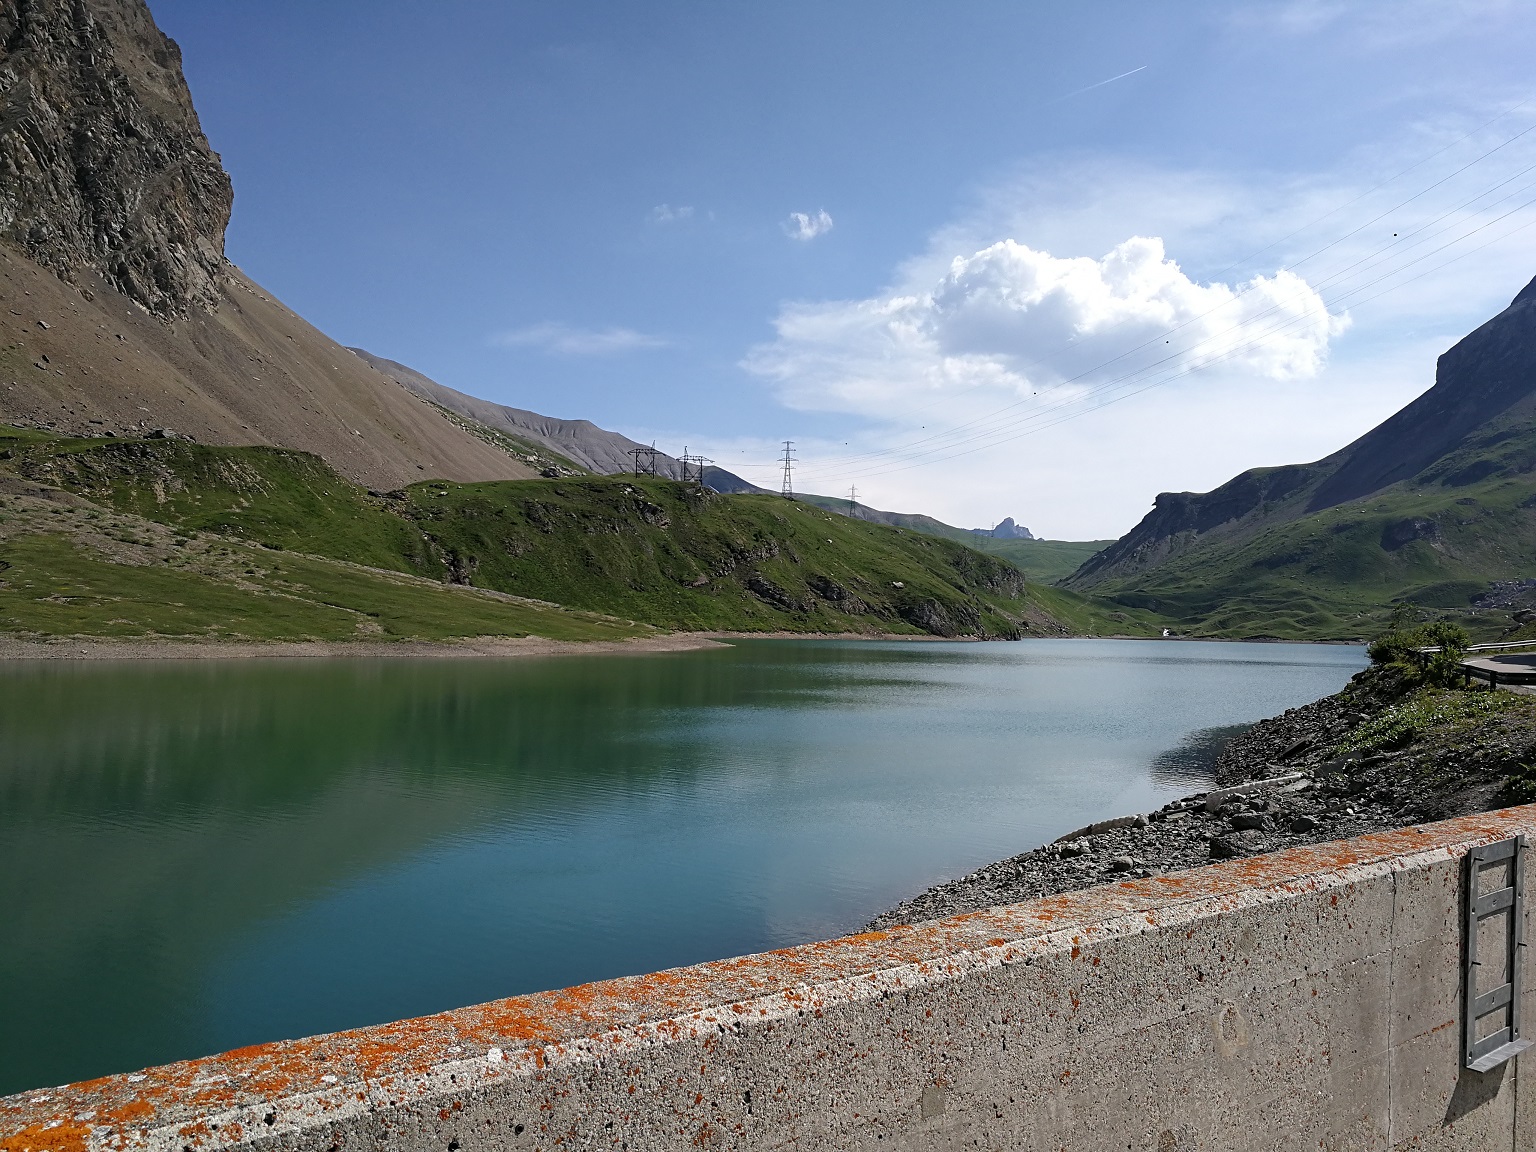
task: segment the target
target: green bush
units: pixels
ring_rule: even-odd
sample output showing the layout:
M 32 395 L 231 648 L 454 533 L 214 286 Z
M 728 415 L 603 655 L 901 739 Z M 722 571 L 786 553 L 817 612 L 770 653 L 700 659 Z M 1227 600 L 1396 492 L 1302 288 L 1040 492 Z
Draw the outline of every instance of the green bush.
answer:
M 1470 639 L 1465 630 L 1452 622 L 1441 620 L 1418 625 L 1409 625 L 1410 609 L 1400 605 L 1394 612 L 1389 628 L 1368 646 L 1368 656 L 1377 665 L 1395 664 L 1402 667 L 1412 682 L 1441 687 L 1452 687 L 1462 679 L 1459 667 Z M 1426 647 L 1438 647 L 1440 651 L 1426 656 L 1417 650 Z

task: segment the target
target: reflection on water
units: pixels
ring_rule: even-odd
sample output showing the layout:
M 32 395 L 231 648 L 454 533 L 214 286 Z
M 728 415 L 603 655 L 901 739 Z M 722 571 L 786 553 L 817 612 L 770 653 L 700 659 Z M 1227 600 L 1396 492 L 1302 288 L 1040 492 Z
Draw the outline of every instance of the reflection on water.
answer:
M 1198 737 L 1334 691 L 1364 661 L 1356 648 L 1055 640 L 1008 644 L 759 642 L 697 653 L 498 661 L 239 661 L 174 664 L 17 664 L 0 668 L 0 1094 L 281 1037 L 376 1022 L 548 987 L 769 948 L 849 930 L 912 892 L 1110 814 L 1149 808 L 1205 779 Z
M 1157 755 L 1149 766 L 1149 776 L 1155 784 L 1183 791 L 1194 791 L 1214 781 L 1216 763 L 1221 753 L 1231 741 L 1251 728 L 1251 722 L 1199 729 L 1190 733 L 1174 747 Z

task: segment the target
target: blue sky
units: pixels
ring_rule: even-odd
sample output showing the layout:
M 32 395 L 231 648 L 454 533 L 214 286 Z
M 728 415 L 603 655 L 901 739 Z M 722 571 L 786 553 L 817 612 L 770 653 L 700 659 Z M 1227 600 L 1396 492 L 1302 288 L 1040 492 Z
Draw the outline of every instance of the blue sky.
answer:
M 990 2 L 560 3 L 150 0 L 157 22 L 179 41 L 203 125 L 236 184 L 229 256 L 332 337 L 401 361 L 466 392 L 563 417 L 584 417 L 679 452 L 685 443 L 758 482 L 777 485 L 772 446 L 797 441 L 802 485 L 973 526 L 1010 516 L 1056 539 L 1121 534 L 1161 490 L 1208 489 L 1245 467 L 1320 457 L 1362 432 L 1432 383 L 1434 356 L 1505 304 L 1536 270 L 1536 130 L 1533 6 L 1528 3 L 1031 4 Z

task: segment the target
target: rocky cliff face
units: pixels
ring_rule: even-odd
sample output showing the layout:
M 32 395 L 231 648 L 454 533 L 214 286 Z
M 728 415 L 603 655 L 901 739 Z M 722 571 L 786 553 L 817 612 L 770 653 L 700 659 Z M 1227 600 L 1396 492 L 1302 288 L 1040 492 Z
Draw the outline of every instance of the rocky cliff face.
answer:
M 1317 489 L 1308 503 L 1308 512 L 1333 507 L 1421 473 L 1458 448 L 1469 435 L 1536 392 L 1536 280 L 1532 280 L 1503 311 L 1458 342 L 1438 359 L 1435 386 L 1338 454 L 1339 465 Z
M 1183 553 L 1211 534 L 1234 531 L 1258 519 L 1277 505 L 1283 505 L 1324 475 L 1319 464 L 1246 471 L 1210 493 L 1159 493 L 1152 509 L 1128 534 L 1089 559 L 1069 580 L 1087 587 L 1102 577 L 1140 571 Z
M 371 487 L 390 488 L 428 477 L 469 480 L 522 479 L 535 472 L 472 428 L 454 423 L 339 347 L 224 260 L 224 234 L 232 203 L 231 184 L 202 132 L 181 69 L 180 51 L 156 26 L 143 0 L 0 0 L 0 323 L 0 421 L 89 436 L 177 435 L 215 444 L 267 443 L 317 453 L 345 475 Z
M 203 134 L 184 79 L 178 47 L 156 27 L 142 0 L 0 0 L 0 235 L 67 280 L 84 267 L 94 270 L 116 289 L 157 315 L 171 317 L 216 304 L 223 267 L 223 240 L 232 205 L 231 183 Z

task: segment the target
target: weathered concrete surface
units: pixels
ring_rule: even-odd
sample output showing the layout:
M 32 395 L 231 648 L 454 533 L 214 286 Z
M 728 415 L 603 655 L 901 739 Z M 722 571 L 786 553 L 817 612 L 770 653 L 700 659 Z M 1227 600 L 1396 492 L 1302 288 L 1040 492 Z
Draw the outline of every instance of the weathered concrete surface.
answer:
M 1155 1150 L 1454 1149 L 1500 1152 L 1536 1149 L 1536 1089 L 1521 1091 L 1519 1061 L 1482 1076 L 1460 1071 L 1459 975 L 1462 857 L 1470 846 L 1536 830 L 1536 805 L 1132 881 L 884 932 L 486 1004 L 376 1028 L 248 1048 L 223 1055 L 0 1100 L 0 1148 L 7 1152 L 215 1149 L 247 1144 L 276 1149 L 688 1148 L 1111 1149 Z M 1526 992 L 1535 992 L 1536 962 L 1525 965 Z

